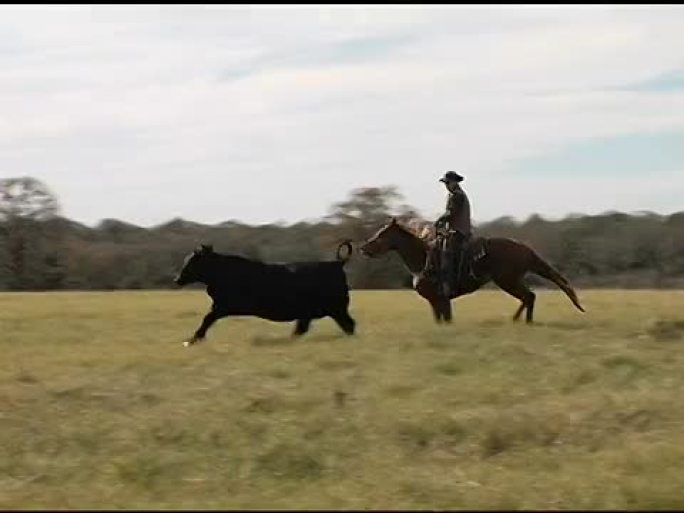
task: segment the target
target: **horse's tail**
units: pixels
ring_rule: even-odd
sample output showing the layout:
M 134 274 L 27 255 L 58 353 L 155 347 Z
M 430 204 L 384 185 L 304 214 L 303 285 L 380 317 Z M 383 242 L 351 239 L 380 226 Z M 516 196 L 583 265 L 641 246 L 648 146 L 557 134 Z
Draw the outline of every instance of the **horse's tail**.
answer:
M 553 282 L 562 290 L 563 290 L 573 303 L 580 311 L 585 312 L 584 308 L 581 305 L 576 293 L 564 276 L 541 257 L 536 252 L 532 251 L 532 260 L 531 271 L 536 274 Z
M 351 257 L 353 250 L 353 248 L 350 240 L 347 239 L 340 243 L 337 249 L 336 253 L 336 257 L 338 261 L 342 263 L 342 265 L 346 264 Z M 346 248 L 347 252 L 346 256 L 342 256 L 342 248 Z

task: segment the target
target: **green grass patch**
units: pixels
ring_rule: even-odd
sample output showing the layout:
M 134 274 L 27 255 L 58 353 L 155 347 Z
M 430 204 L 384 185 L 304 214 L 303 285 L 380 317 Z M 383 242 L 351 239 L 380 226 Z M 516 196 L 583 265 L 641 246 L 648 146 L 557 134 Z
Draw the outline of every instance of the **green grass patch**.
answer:
M 684 331 L 684 293 L 676 291 L 579 291 L 588 313 L 580 314 L 560 291 L 538 291 L 534 326 L 510 322 L 518 302 L 499 291 L 483 291 L 454 301 L 454 323 L 436 326 L 427 303 L 411 291 L 353 291 L 351 312 L 358 322 L 358 335 L 348 338 L 331 319 L 316 320 L 304 337 L 292 338 L 293 323 L 278 323 L 252 318 L 218 320 L 204 342 L 186 349 L 181 343 L 198 327 L 209 300 L 199 291 L 142 292 L 1 294 L 0 439 L 0 509 L 374 509 L 682 509 L 682 474 L 684 470 L 684 410 L 677 408 L 684 385 Z

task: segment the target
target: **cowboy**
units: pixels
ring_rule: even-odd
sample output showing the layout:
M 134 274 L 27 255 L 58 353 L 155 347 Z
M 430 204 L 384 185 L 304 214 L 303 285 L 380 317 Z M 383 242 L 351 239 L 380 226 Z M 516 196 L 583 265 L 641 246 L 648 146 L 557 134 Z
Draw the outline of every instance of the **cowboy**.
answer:
M 452 287 L 457 288 L 461 276 L 456 276 L 456 283 L 454 283 L 454 276 L 457 270 L 460 271 L 464 251 L 467 240 L 471 237 L 472 231 L 469 199 L 459 183 L 465 179 L 459 174 L 453 171 L 447 171 L 439 181 L 445 184 L 449 194 L 445 213 L 436 220 L 435 227 L 439 231 L 443 226 L 446 230 L 446 240 L 442 247 L 440 271 L 442 284 L 441 291 L 444 296 L 449 298 L 452 292 L 456 292 Z

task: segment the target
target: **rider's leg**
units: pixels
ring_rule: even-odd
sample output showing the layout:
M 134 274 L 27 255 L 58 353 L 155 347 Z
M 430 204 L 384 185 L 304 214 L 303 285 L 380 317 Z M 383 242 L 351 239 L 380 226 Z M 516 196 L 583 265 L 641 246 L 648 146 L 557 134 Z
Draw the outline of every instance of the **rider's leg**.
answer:
M 455 288 L 459 288 L 462 277 L 464 264 L 464 244 L 461 242 L 455 253 L 457 256 L 455 264 Z
M 450 294 L 454 294 L 458 292 L 462 276 L 462 270 L 464 266 L 465 238 L 461 232 L 455 232 L 452 236 L 451 247 L 449 261 L 451 262 L 450 271 L 448 282 L 450 289 Z
M 451 234 L 451 236 L 446 240 L 442 257 L 443 266 L 442 281 L 442 293 L 446 298 L 450 298 L 453 291 L 452 289 L 452 285 L 454 281 L 454 275 L 455 265 L 454 258 L 455 254 L 454 249 L 454 242 L 455 234 Z

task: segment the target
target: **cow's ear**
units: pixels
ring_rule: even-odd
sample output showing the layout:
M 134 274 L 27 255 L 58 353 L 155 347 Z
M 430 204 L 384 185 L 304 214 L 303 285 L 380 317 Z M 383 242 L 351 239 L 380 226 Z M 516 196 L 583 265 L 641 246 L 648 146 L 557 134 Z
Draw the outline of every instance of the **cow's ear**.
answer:
M 395 216 L 391 217 L 390 223 L 388 224 L 393 225 L 397 224 L 397 220 Z
M 208 245 L 202 244 L 201 247 L 201 251 L 204 253 L 212 253 L 213 251 L 213 247 L 212 245 Z

